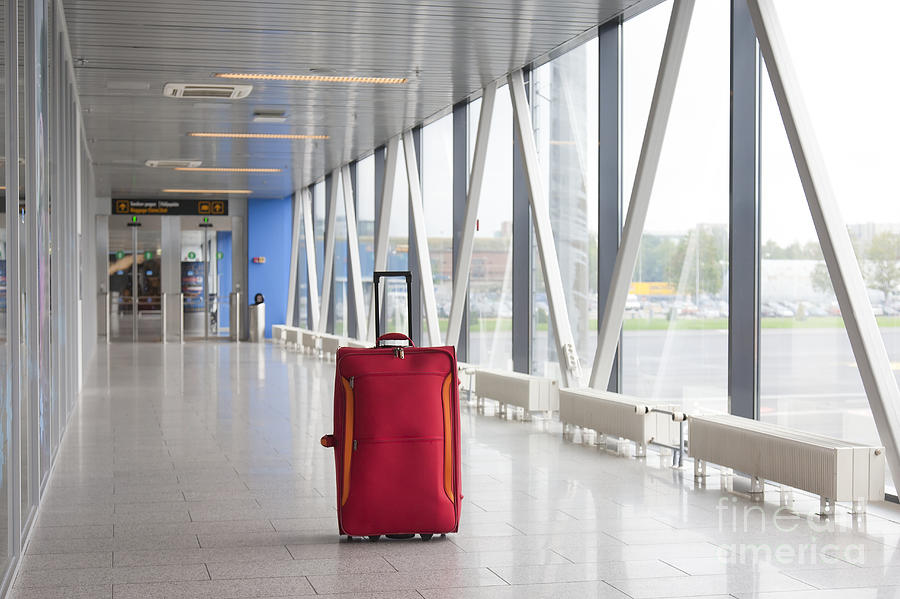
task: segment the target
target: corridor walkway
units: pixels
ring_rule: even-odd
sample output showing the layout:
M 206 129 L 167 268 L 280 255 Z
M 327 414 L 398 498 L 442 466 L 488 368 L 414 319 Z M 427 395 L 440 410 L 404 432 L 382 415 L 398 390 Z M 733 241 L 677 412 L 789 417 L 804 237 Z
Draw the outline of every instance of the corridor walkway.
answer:
M 780 493 L 770 488 L 764 504 L 753 504 L 741 492 L 722 493 L 729 480 L 710 477 L 705 487 L 694 486 L 690 469 L 669 469 L 667 458 L 630 459 L 584 444 L 561 440 L 558 424 L 506 422 L 468 407 L 463 409 L 463 507 L 461 532 L 434 541 L 345 541 L 336 534 L 333 454 L 318 445 L 319 436 L 331 431 L 333 365 L 268 345 L 214 343 L 103 345 L 66 436 L 17 579 L 14 597 L 47 599 L 280 598 L 319 594 L 383 598 L 658 597 L 682 596 L 803 598 L 900 597 L 900 570 L 900 523 L 900 513 L 889 506 L 875 506 L 866 520 L 854 524 L 843 509 L 830 529 L 817 519 L 777 514 Z M 813 512 L 818 500 L 794 493 L 794 510 Z

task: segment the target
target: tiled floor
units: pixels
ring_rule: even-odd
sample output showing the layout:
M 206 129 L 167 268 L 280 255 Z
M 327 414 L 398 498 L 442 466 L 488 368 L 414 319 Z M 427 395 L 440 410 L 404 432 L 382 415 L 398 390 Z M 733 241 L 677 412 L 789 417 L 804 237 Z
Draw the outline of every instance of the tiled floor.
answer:
M 876 505 L 866 520 L 854 522 L 842 509 L 833 523 L 780 511 L 777 489 L 758 505 L 739 492 L 722 492 L 730 479 L 711 477 L 704 487 L 695 486 L 689 469 L 673 470 L 657 455 L 639 461 L 560 437 L 558 424 L 507 422 L 465 406 L 463 413 L 464 504 L 460 533 L 430 541 L 347 542 L 336 535 L 333 457 L 317 440 L 331 429 L 333 365 L 266 345 L 194 344 L 103 346 L 66 436 L 13 592 L 15 598 L 269 598 L 327 594 L 373 598 L 670 597 L 851 598 L 900 597 L 900 523 L 900 510 Z M 795 493 L 792 508 L 805 515 L 817 509 L 817 500 Z

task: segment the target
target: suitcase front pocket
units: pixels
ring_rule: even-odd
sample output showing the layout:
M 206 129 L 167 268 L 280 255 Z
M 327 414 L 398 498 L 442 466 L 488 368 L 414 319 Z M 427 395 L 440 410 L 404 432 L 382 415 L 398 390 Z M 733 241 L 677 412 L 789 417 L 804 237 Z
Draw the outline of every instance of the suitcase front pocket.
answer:
M 344 531 L 353 535 L 448 532 L 456 527 L 454 505 L 445 492 L 442 469 L 444 446 L 442 437 L 356 438 L 354 446 L 347 501 L 342 510 Z

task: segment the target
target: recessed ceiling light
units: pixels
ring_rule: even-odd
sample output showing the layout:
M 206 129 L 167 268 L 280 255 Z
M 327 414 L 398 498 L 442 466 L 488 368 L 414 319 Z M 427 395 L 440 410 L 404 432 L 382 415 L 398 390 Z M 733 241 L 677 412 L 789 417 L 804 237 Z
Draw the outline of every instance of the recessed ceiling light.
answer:
M 247 195 L 252 193 L 252 190 L 232 189 L 161 189 L 162 193 L 196 194 L 234 194 Z
M 275 173 L 283 171 L 279 168 L 245 168 L 215 167 L 177 167 L 173 170 L 180 171 L 203 172 L 225 172 L 248 173 Z
M 187 134 L 193 137 L 216 138 L 260 139 L 277 139 L 300 140 L 325 140 L 329 139 L 329 135 L 307 134 L 278 134 L 256 133 L 222 133 L 200 132 L 191 132 Z
M 153 168 L 165 168 L 188 167 L 198 167 L 202 164 L 202 160 L 184 159 L 152 159 L 145 161 L 145 166 Z
M 308 75 L 284 74 L 246 73 L 217 73 L 213 76 L 220 78 L 281 81 L 347 83 L 386 84 L 404 84 L 408 82 L 408 79 L 404 77 L 374 77 L 352 76 Z

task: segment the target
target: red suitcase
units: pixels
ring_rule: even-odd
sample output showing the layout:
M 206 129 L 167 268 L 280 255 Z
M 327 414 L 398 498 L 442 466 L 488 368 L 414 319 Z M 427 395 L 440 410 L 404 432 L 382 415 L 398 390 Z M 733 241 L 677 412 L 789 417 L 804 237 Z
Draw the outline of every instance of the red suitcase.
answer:
M 336 358 L 334 405 L 334 434 L 322 437 L 322 446 L 335 448 L 338 525 L 340 533 L 349 536 L 367 536 L 376 541 L 380 535 L 402 536 L 420 534 L 426 540 L 433 535 L 457 531 L 460 514 L 460 467 L 459 406 L 456 357 L 453 346 L 416 348 L 406 334 L 379 335 L 376 348 L 339 348 Z M 410 272 L 375 272 L 374 279 L 376 322 L 376 335 L 380 329 L 377 291 L 381 277 L 404 276 L 409 289 L 411 278 Z

